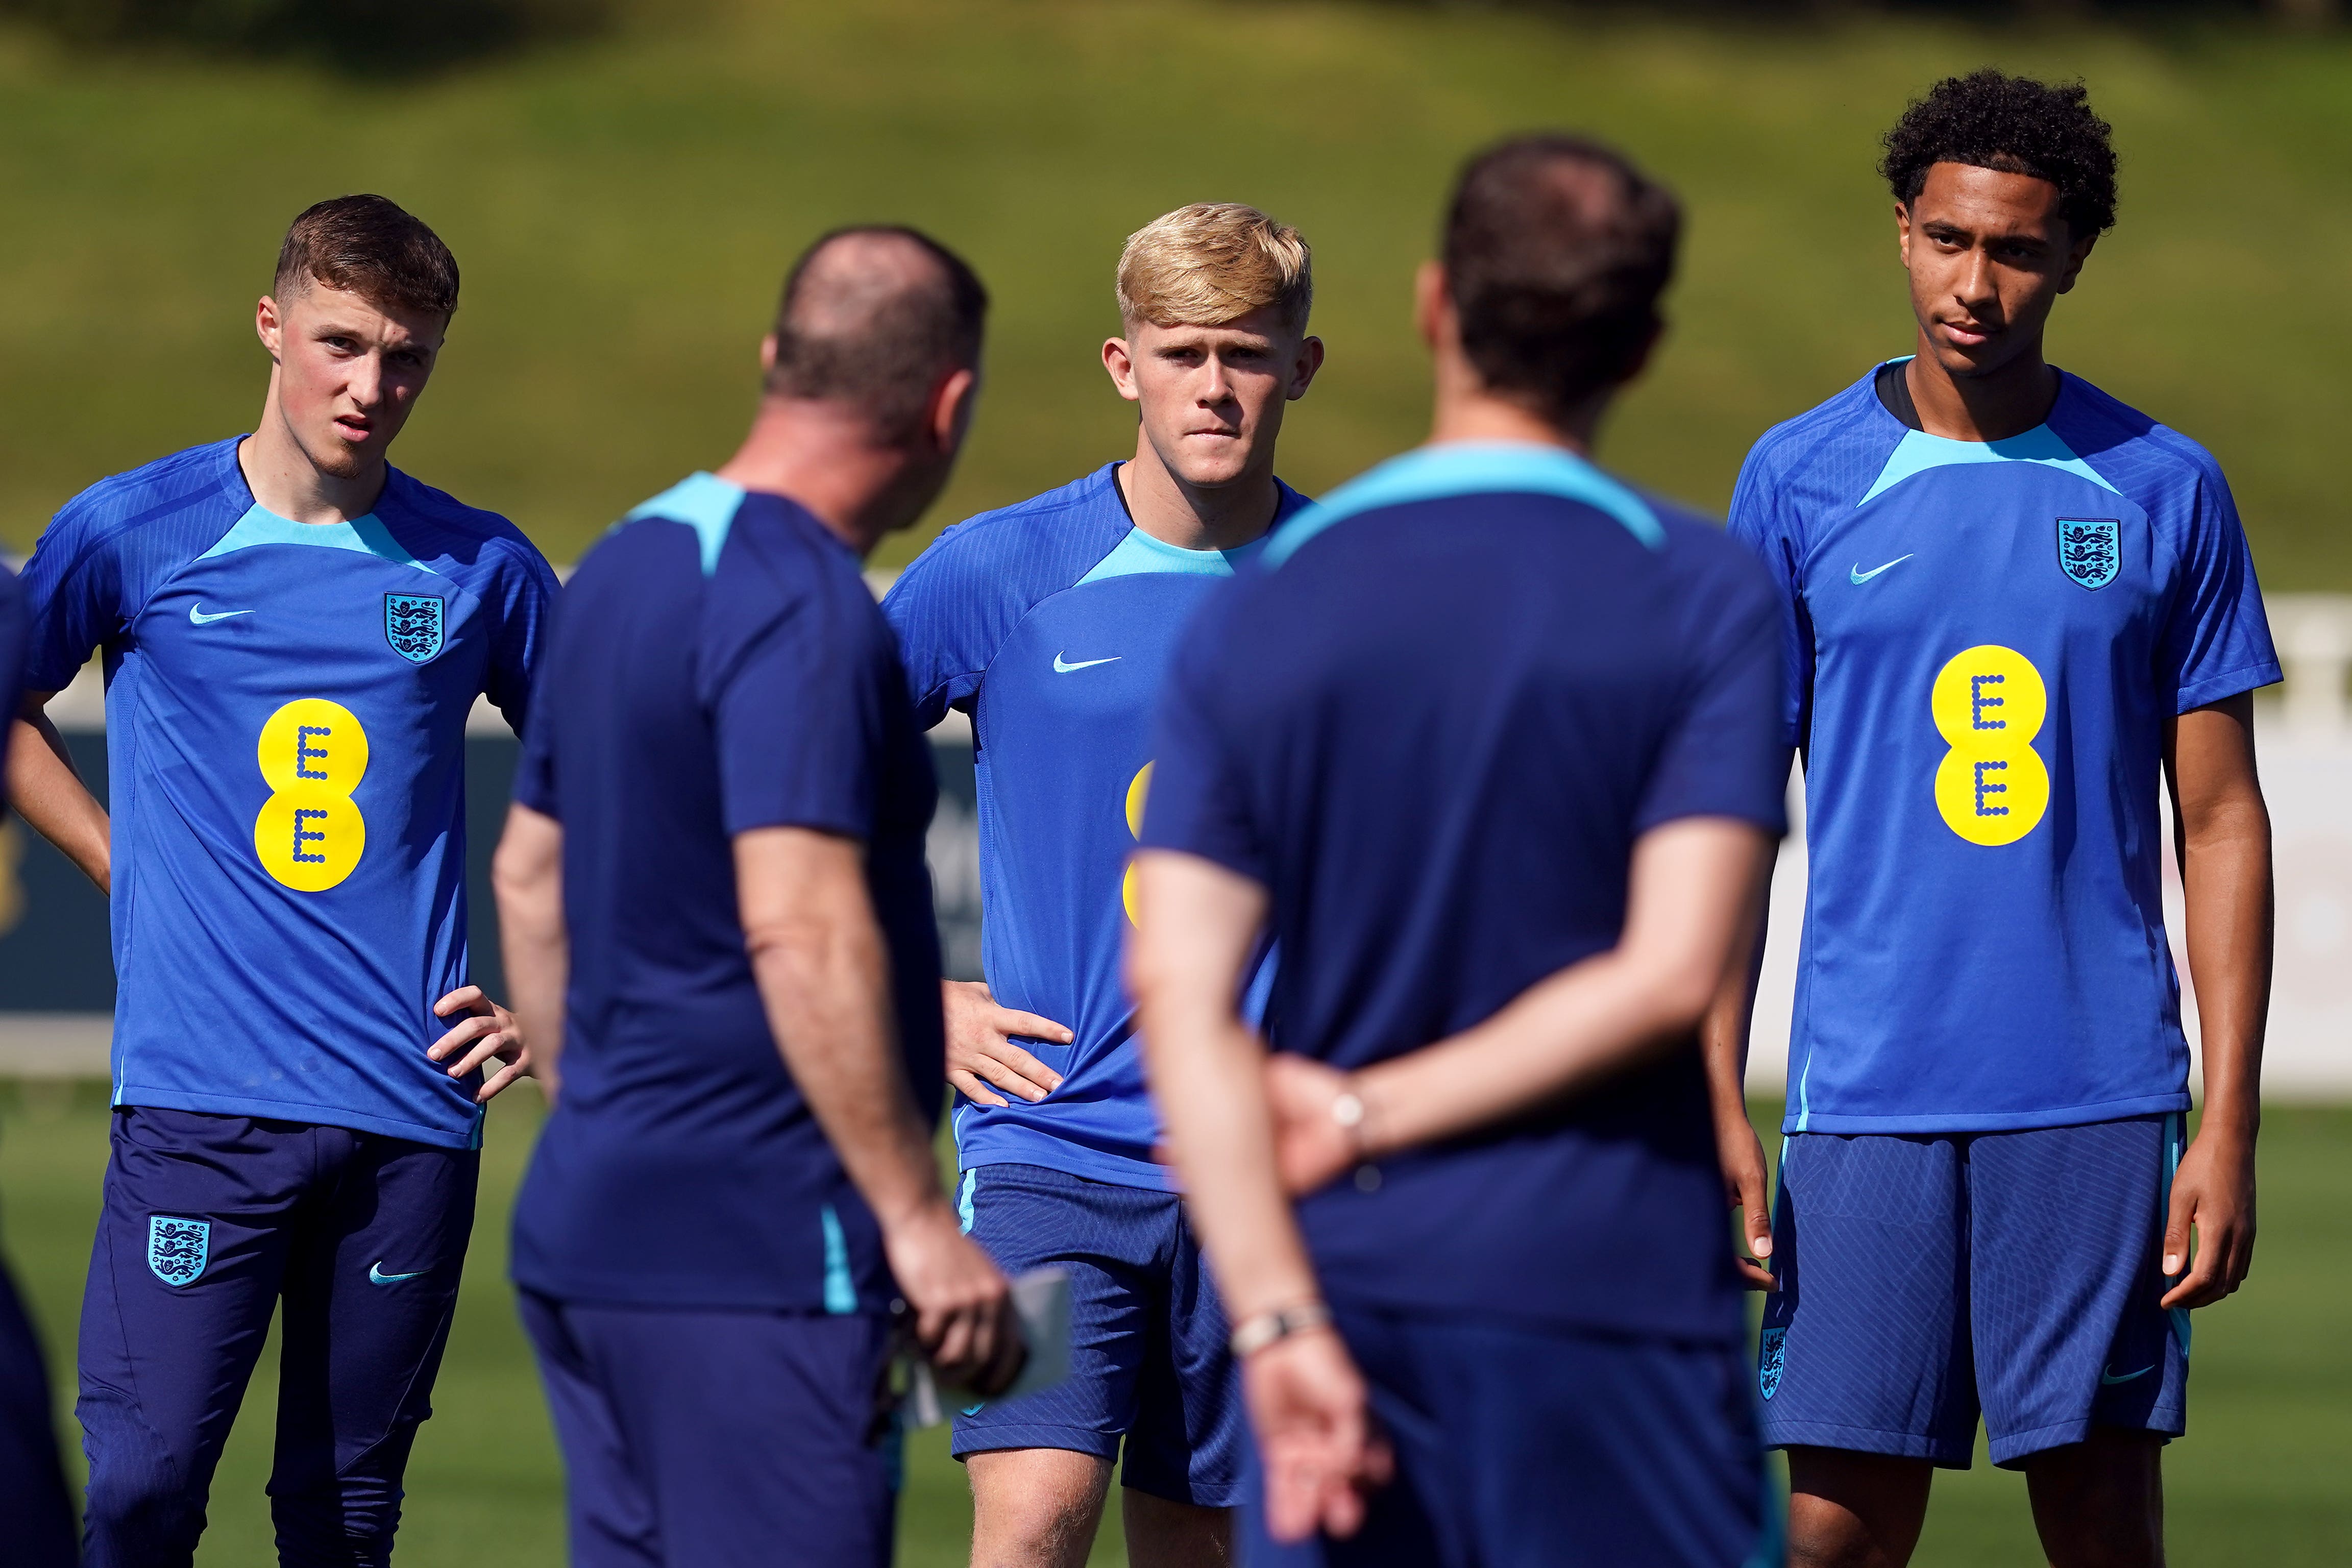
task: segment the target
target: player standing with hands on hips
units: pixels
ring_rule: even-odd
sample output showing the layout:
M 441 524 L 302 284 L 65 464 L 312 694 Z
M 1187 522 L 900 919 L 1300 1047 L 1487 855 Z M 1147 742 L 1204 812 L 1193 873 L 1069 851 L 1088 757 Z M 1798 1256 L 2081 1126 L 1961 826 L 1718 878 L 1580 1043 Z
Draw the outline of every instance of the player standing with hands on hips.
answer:
M 390 468 L 386 457 L 431 376 L 457 302 L 458 268 L 433 231 L 383 196 L 320 202 L 294 220 L 255 324 L 274 367 L 256 432 L 189 449 L 103 481 L 69 501 L 44 533 L 25 573 L 33 624 L 26 696 L 8 761 L 9 797 L 25 817 L 110 894 L 119 995 L 112 1044 L 112 1146 L 79 1332 L 79 1412 L 89 1465 L 84 1551 L 92 1568 L 189 1563 L 216 1461 L 282 1297 L 282 1378 L 270 1506 L 284 1563 L 383 1563 L 390 1554 L 415 1429 L 426 1417 L 472 1224 L 484 1104 L 529 1068 L 514 1022 L 467 983 L 463 729 L 479 695 L 520 726 L 554 575 L 519 530 Z M 105 659 L 111 816 L 83 788 L 42 708 L 97 648 Z
M 1917 325 L 1916 349 L 1761 439 L 1744 466 L 1729 521 L 1779 582 L 1790 686 L 1785 736 L 1804 755 L 1811 868 L 1778 1201 L 1767 1221 L 1762 1155 L 1739 1100 L 1748 995 L 1731 996 L 1709 1028 L 1724 1161 L 1752 1248 L 1778 1277 L 1763 1321 L 1759 1377 L 1767 1441 L 1790 1451 L 1793 1561 L 1859 1568 L 1906 1563 L 1922 1529 L 1934 1467 L 1967 1468 L 1981 1412 L 1994 1464 L 2022 1470 L 2043 1550 L 2056 1568 L 2162 1563 L 2161 1447 L 2185 1430 L 2189 1311 L 2237 1289 L 2252 1251 L 2259 1062 L 2272 961 L 2271 831 L 2255 769 L 2251 691 L 2280 679 L 2248 548 L 2223 475 L 2204 449 L 2044 359 L 2044 328 L 2116 216 L 2115 153 L 2083 89 L 1984 72 L 1940 82 L 1888 132 L 1884 163 Z M 2201 1033 L 2205 1103 L 2199 1136 L 2183 1150 L 2189 1058 L 2163 919 L 2159 789 L 2170 790 Z
M 946 482 L 972 416 L 987 296 L 964 261 L 914 230 L 870 226 L 830 234 L 795 263 L 762 355 L 767 384 L 751 428 L 733 458 L 646 501 L 584 557 L 562 600 L 495 873 L 517 1009 L 544 1037 L 556 1101 L 518 1199 L 512 1266 L 565 1459 L 572 1562 L 583 1568 L 746 1568 L 790 1561 L 886 1568 L 893 1542 L 898 1430 L 884 1399 L 894 1293 L 911 1304 L 919 1344 L 950 1381 L 992 1394 L 1011 1383 L 1024 1357 L 1004 1277 L 958 1227 L 929 1142 L 943 1097 L 939 952 L 924 843 L 937 789 L 893 640 L 858 568 L 878 540 L 920 517 Z
M 1122 1514 L 1130 1558 L 1141 1568 L 1214 1568 L 1230 1557 L 1230 1509 L 1239 1500 L 1247 1442 L 1225 1316 L 1163 1165 L 1119 961 L 1134 903 L 1129 861 L 1151 776 L 1151 708 L 1197 606 L 1305 502 L 1273 472 L 1286 405 L 1305 395 L 1323 358 L 1308 327 L 1312 258 L 1297 232 L 1242 204 L 1198 204 L 1165 214 L 1129 237 L 1116 273 L 1121 332 L 1101 345 L 1104 368 L 1139 417 L 1134 454 L 1059 489 L 951 527 L 902 574 L 883 604 L 905 652 L 919 721 L 935 725 L 951 705 L 971 712 L 978 751 L 986 982 L 944 987 L 963 1218 L 969 1230 L 1005 1268 L 1061 1268 L 1072 1280 L 1073 1376 L 1056 1389 L 961 1412 L 952 1447 L 967 1465 L 974 1498 L 974 1568 L 1081 1568 L 1096 1536 L 1114 1461 L 1124 1447 Z
M 1155 1100 L 1231 1317 L 1265 1476 L 1251 1563 L 1732 1567 L 1764 1561 L 1764 1498 L 1738 1279 L 1721 1236 L 1719 1173 L 1696 1029 L 1746 936 L 1766 855 L 1784 825 L 1774 601 L 1763 573 L 1717 529 L 1625 486 L 1587 458 L 1601 416 L 1654 346 L 1680 223 L 1675 200 L 1612 152 L 1570 137 L 1530 137 L 1495 148 L 1465 171 L 1445 219 L 1443 257 L 1418 278 L 1417 321 L 1436 358 L 1433 437 L 1292 519 L 1192 623 L 1161 702 L 1129 963 Z M 1271 1057 L 1236 1004 L 1264 931 L 1278 941 Z

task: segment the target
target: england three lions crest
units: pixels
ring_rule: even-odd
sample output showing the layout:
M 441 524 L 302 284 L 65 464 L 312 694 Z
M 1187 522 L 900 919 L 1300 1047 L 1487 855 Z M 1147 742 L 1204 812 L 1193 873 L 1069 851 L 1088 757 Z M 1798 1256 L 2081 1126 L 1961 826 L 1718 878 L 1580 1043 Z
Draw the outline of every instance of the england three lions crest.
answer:
M 191 1284 L 203 1274 L 208 1263 L 209 1225 L 206 1221 L 155 1215 L 151 1216 L 148 1255 L 148 1267 L 164 1284 L 176 1288 Z
M 385 596 L 385 635 L 392 648 L 410 662 L 420 665 L 431 661 L 443 648 L 445 637 L 445 605 L 441 597 L 388 593 Z
M 2086 590 L 2101 589 L 2116 579 L 2120 568 L 2120 521 L 2115 519 L 2060 519 L 2056 521 L 2059 564 L 2067 576 Z

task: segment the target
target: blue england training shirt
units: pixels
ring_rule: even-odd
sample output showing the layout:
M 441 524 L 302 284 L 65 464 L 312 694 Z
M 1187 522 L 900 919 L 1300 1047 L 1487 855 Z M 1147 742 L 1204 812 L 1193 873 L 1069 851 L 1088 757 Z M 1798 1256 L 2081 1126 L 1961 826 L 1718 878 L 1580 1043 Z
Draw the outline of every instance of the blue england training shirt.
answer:
M 952 1117 L 961 1168 L 1020 1162 L 1122 1184 L 1164 1187 L 1167 1175 L 1150 1158 L 1159 1130 L 1144 1083 L 1119 959 L 1129 920 L 1127 870 L 1151 774 L 1151 708 L 1195 609 L 1265 542 L 1226 552 L 1185 550 L 1161 542 L 1132 523 L 1110 464 L 1070 485 L 948 529 L 899 578 L 882 605 L 902 645 L 919 721 L 928 729 L 951 706 L 971 713 L 977 749 L 985 976 L 998 1003 L 1066 1024 L 1075 1043 L 1020 1042 L 1064 1079 L 1045 1101 L 989 1108 L 957 1096 Z M 1306 502 L 1279 482 L 1276 526 Z
M 2069 374 L 2045 425 L 1997 444 L 1939 439 L 1916 427 L 1898 361 L 1762 437 L 1746 462 L 1729 526 L 1760 553 L 1780 587 L 1790 689 L 1787 736 L 1805 749 L 1811 879 L 1789 1065 L 1789 1131 L 1905 1133 L 2056 1126 L 2188 1109 L 2188 1054 L 2162 916 L 2160 775 L 2164 727 L 2177 713 L 2280 679 L 2248 548 L 2223 476 L 2203 448 Z
M 937 795 L 928 749 L 909 713 L 898 654 L 847 545 L 796 503 L 700 473 L 640 507 L 583 558 L 561 603 L 517 784 L 517 800 L 560 821 L 571 971 L 560 1093 L 517 1201 L 512 1269 L 520 1285 L 567 1300 L 846 1312 L 884 1310 L 891 1294 L 877 1227 L 782 1059 L 755 982 L 740 919 L 732 840 L 757 827 L 798 826 L 862 840 L 871 901 L 886 943 L 904 1069 L 927 1127 L 937 1121 L 943 1089 L 938 943 L 923 846 Z
M 1290 523 L 1190 627 L 1162 702 L 1145 845 L 1202 856 L 1265 886 L 1281 960 L 1273 983 L 1281 1047 L 1351 1069 L 1413 1051 L 1482 1022 L 1536 984 L 1620 940 L 1633 845 L 1646 830 L 1685 816 L 1729 816 L 1780 831 L 1787 763 L 1780 737 L 1776 609 L 1764 574 L 1717 529 L 1651 502 L 1565 450 L 1527 444 L 1431 446 L 1371 470 Z M 1402 1154 L 1302 1200 L 1298 1216 L 1326 1291 L 1346 1303 L 1728 1342 L 1743 1331 L 1702 1066 L 1696 1039 L 1591 1091 L 1455 1142 Z
M 256 503 L 236 458 L 239 437 L 190 449 L 97 484 L 65 506 L 44 533 L 25 572 L 34 626 L 26 687 L 62 689 L 96 648 L 103 653 L 107 691 L 116 1014 L 112 1049 L 114 1103 L 336 1125 L 461 1149 L 479 1140 L 474 1081 L 454 1080 L 424 1052 L 448 1027 L 431 1005 L 467 980 L 463 729 L 482 693 L 520 726 L 553 574 L 515 527 L 393 470 L 373 513 L 349 523 L 301 525 Z

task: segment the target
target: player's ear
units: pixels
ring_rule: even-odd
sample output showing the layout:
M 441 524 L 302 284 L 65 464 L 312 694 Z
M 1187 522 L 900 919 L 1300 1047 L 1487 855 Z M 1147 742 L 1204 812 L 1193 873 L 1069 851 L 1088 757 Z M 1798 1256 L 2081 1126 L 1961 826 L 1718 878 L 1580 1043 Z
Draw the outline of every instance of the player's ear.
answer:
M 1127 401 L 1139 402 L 1141 395 L 1135 380 L 1133 350 L 1128 339 L 1118 335 L 1106 339 L 1101 349 L 1102 362 L 1120 396 Z
M 2077 281 L 2081 269 L 2096 243 L 2098 237 L 2095 233 L 2073 244 L 2057 289 L 2059 294 L 2068 293 Z
M 1895 204 L 1895 210 L 1898 238 L 1898 254 L 1901 263 L 1907 271 L 1910 262 L 1909 251 L 1912 227 L 1911 218 L 1906 204 L 1899 201 Z
M 1326 356 L 1325 345 L 1319 337 L 1309 335 L 1301 340 L 1292 379 L 1286 394 L 1286 401 L 1295 401 L 1304 396 L 1311 383 L 1321 368 Z
M 257 300 L 255 321 L 257 335 L 267 352 L 274 361 L 278 360 L 282 341 L 282 324 L 278 302 L 271 296 L 266 295 Z
M 935 386 L 926 417 L 927 431 L 938 452 L 951 455 L 958 451 L 970 425 L 978 395 L 979 380 L 976 369 L 962 366 L 942 377 Z
M 776 334 L 772 331 L 763 337 L 761 343 L 760 357 L 763 376 L 772 373 L 776 362 L 779 347 Z
M 1451 310 L 1444 264 L 1434 259 L 1423 261 L 1417 269 L 1414 281 L 1414 316 L 1416 330 L 1426 346 L 1435 351 L 1448 332 L 1446 321 Z

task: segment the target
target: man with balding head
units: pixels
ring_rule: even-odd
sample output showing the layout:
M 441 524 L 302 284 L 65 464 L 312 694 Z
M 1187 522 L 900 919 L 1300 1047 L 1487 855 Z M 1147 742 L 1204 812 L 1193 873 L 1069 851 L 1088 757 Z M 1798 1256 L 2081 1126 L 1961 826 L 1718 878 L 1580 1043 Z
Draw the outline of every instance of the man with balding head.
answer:
M 763 1563 L 887 1564 L 891 1553 L 896 1426 L 878 1418 L 894 1295 L 910 1304 L 920 1345 L 947 1380 L 992 1394 L 1009 1384 L 1022 1355 L 1002 1274 L 960 1230 L 930 1155 L 943 1079 L 938 949 L 923 847 L 936 788 L 891 635 L 863 584 L 858 563 L 883 535 L 915 521 L 944 485 L 971 419 L 986 295 L 963 261 L 913 230 L 871 227 L 827 235 L 795 265 L 762 356 L 768 374 L 760 410 L 737 455 L 638 507 L 583 559 L 562 602 L 495 876 L 517 1009 L 541 1029 L 552 1112 L 518 1202 L 512 1265 L 567 1465 L 572 1562 L 585 1566 Z

